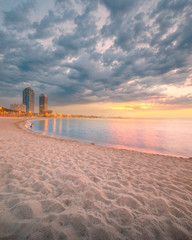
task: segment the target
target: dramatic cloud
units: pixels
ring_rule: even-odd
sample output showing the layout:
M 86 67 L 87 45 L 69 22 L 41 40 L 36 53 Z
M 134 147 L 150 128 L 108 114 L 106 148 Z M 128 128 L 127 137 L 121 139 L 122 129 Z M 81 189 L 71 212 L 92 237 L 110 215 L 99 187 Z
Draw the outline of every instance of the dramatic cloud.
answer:
M 0 105 L 14 103 L 25 87 L 31 86 L 35 91 L 37 98 L 40 93 L 44 92 L 49 96 L 49 105 L 56 106 L 70 104 L 108 102 L 150 102 L 160 104 L 178 105 L 183 107 L 192 105 L 192 98 L 189 91 L 182 93 L 178 96 L 173 96 L 164 90 L 174 86 L 182 91 L 183 88 L 191 89 L 192 85 L 192 56 L 192 17 L 191 13 L 192 7 L 192 0 L 156 0 L 152 1 L 128 0 L 111 1 L 107 0 L 96 0 L 92 1 L 84 0 L 57 0 L 37 1 L 17 0 L 11 7 L 8 1 L 2 0 L 0 4 L 0 93 Z

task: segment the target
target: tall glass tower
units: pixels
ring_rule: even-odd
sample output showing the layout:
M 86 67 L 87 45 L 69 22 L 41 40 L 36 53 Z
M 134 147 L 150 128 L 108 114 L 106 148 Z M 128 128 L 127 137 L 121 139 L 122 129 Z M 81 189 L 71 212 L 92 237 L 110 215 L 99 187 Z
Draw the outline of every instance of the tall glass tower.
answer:
M 26 87 L 23 91 L 23 104 L 27 105 L 26 106 L 26 112 L 29 112 L 34 113 L 34 92 L 29 86 L 27 89 Z
M 47 102 L 48 98 L 47 98 L 46 94 L 41 94 L 39 97 L 39 113 L 42 113 L 43 111 L 47 111 Z

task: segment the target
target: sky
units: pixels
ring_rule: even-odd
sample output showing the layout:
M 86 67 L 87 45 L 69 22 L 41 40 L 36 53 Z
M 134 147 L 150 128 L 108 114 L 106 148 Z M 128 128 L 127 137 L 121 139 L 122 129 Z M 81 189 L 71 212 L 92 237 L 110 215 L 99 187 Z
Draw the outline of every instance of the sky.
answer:
M 38 113 L 39 94 L 44 93 L 48 96 L 48 108 L 58 113 L 92 115 L 111 117 L 175 117 L 192 118 L 192 0 L 120 0 L 116 1 L 106 0 L 0 0 L 0 105 L 6 107 L 14 103 L 22 103 L 22 92 L 24 88 L 31 87 L 35 92 L 35 109 Z

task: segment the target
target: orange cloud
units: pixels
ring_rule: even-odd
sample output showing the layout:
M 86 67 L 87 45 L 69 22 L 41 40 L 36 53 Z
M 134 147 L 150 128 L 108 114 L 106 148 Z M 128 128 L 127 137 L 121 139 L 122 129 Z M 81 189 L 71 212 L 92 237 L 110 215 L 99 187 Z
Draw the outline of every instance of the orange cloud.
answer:
M 131 104 L 123 103 L 119 103 L 117 104 L 111 104 L 109 108 L 113 110 L 123 110 L 134 111 L 141 110 L 150 109 L 152 105 L 151 103 L 129 103 Z

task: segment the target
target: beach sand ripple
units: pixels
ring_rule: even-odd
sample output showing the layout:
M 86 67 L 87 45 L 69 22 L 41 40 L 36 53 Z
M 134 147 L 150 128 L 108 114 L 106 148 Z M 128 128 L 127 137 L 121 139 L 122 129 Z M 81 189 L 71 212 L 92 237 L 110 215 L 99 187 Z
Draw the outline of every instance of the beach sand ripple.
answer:
M 119 240 L 124 239 L 147 240 L 155 239 L 174 240 L 192 240 L 192 159 L 187 159 L 135 152 L 134 151 L 120 150 L 70 141 L 66 141 L 42 136 L 23 129 L 19 119 L 0 118 L 0 240 L 20 240 L 24 239 L 33 240 L 57 239 L 72 240 Z

